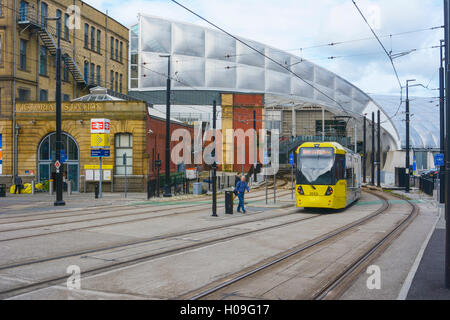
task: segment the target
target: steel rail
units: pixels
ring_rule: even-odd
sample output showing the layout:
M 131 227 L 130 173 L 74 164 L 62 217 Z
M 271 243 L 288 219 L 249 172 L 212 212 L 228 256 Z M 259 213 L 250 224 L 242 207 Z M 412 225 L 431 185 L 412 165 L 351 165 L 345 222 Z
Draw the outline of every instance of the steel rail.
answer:
M 229 280 L 227 280 L 207 290 L 201 292 L 190 298 L 190 300 L 198 300 L 206 297 L 218 291 L 268 268 L 288 259 L 289 258 L 303 252 L 308 249 L 318 245 L 343 233 L 353 228 L 361 225 L 365 223 L 388 210 L 390 208 L 390 204 L 384 196 L 376 195 L 383 201 L 383 205 L 373 213 L 361 219 L 327 234 L 317 239 L 312 242 L 302 246 L 280 257 L 268 262 L 249 271 L 235 277 Z
M 347 268 L 337 277 L 332 281 L 312 298 L 316 300 L 321 300 L 326 298 L 334 290 L 343 284 L 360 266 L 374 256 L 374 255 L 383 245 L 387 244 L 396 237 L 400 230 L 404 227 L 418 214 L 419 210 L 418 206 L 413 203 L 409 200 L 405 201 L 412 207 L 411 211 L 405 219 L 378 242 L 373 246 L 366 251 L 360 258 L 355 261 Z M 375 193 L 368 191 L 373 194 Z
M 88 276 L 143 262 L 149 261 L 157 258 L 191 250 L 234 239 L 247 236 L 253 234 L 283 227 L 322 217 L 318 213 L 317 215 L 286 222 L 279 224 L 258 229 L 246 231 L 236 234 L 196 243 L 181 247 L 175 248 L 136 258 L 110 264 L 103 266 L 92 268 L 83 272 L 83 274 Z M 1 270 L 11 269 L 34 264 L 47 262 L 90 253 L 97 253 L 101 251 L 111 250 L 159 240 L 163 240 L 179 236 L 214 230 L 250 223 L 278 218 L 282 216 L 273 216 L 275 217 L 265 218 L 249 221 L 210 228 L 204 228 L 189 232 L 169 235 L 156 237 L 150 239 L 138 241 L 131 243 L 84 251 L 57 257 L 43 259 L 16 264 L 0 267 Z M 32 283 L 22 286 L 11 288 L 0 292 L 0 299 L 9 298 L 21 294 L 26 293 L 58 284 L 67 279 L 67 273 L 66 275 Z M 285 216 L 295 213 L 295 211 L 284 215 Z
M 122 221 L 94 225 L 63 230 L 36 234 L 12 238 L 0 239 L 0 243 L 3 242 L 21 239 L 31 238 L 35 237 L 61 233 L 69 231 L 76 231 L 112 225 L 123 224 L 156 219 L 161 218 L 175 216 L 196 212 L 198 210 L 206 209 L 210 207 L 210 204 L 197 204 L 188 206 L 186 208 L 197 208 L 186 211 L 170 213 L 156 216 L 144 217 Z M 150 210 L 137 213 L 130 213 L 106 217 L 101 217 L 86 219 L 82 220 L 48 224 L 44 224 L 36 226 L 25 227 L 12 229 L 0 230 L 0 234 L 6 232 L 10 232 L 28 230 L 56 226 L 100 220 L 112 219 L 130 216 L 150 214 L 167 211 L 168 210 L 175 210 L 180 209 L 178 207 L 169 209 L 165 208 L 157 210 Z M 255 199 L 263 197 L 263 195 L 246 198 L 249 199 Z M 282 195 L 289 194 L 289 191 L 284 191 Z M 220 208 L 225 207 L 221 205 Z

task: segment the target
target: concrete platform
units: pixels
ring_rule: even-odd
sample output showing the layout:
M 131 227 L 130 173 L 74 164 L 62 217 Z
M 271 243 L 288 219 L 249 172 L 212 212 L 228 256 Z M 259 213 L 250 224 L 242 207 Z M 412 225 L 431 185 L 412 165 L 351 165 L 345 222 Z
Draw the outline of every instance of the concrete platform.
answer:
M 443 289 L 444 244 L 443 239 L 445 222 L 442 209 L 432 198 L 417 191 L 413 191 L 407 194 L 401 190 L 393 190 L 393 192 L 412 199 L 419 205 L 420 211 L 418 216 L 404 232 L 388 247 L 384 253 L 373 261 L 372 265 L 378 266 L 381 271 L 381 289 L 368 289 L 367 282 L 371 274 L 365 273 L 361 274 L 353 284 L 340 299 L 347 300 L 374 300 L 437 299 L 450 299 L 450 290 Z

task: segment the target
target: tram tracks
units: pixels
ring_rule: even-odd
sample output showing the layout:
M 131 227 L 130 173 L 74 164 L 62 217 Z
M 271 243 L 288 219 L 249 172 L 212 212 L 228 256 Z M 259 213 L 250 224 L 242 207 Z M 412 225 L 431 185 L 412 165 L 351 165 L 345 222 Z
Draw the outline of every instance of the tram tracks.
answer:
M 159 215 L 152 215 L 159 212 L 174 211 L 180 209 L 180 207 L 170 208 L 164 208 L 156 210 L 147 210 L 137 213 L 132 213 L 86 219 L 82 220 L 70 221 L 57 223 L 43 224 L 40 225 L 17 228 L 0 230 L 0 234 L 3 234 L 7 232 L 13 232 L 60 226 L 78 223 L 89 222 L 110 219 L 117 219 L 130 216 L 134 216 L 152 214 L 150 217 L 138 217 L 138 218 L 112 222 L 107 223 L 103 223 L 81 227 L 71 228 L 49 232 L 40 233 L 1 239 L 0 238 L 0 243 L 3 242 L 15 240 L 24 239 L 56 234 L 71 231 L 78 231 L 91 229 L 101 227 L 117 225 L 151 220 L 154 219 L 182 215 L 196 212 L 196 211 L 210 208 L 210 204 L 197 204 L 193 205 L 181 207 L 183 209 L 190 208 L 190 210 Z M 255 195 L 257 196 L 247 197 L 246 200 L 254 201 L 257 199 L 264 197 L 264 195 Z M 288 191 L 280 192 L 279 196 L 284 196 L 289 194 L 289 190 Z M 222 206 L 218 206 L 218 208 L 224 208 L 223 204 Z
M 7 265 L 0 266 L 0 271 L 51 262 L 79 256 L 84 259 L 87 255 L 96 254 L 117 249 L 124 249 L 138 245 L 147 244 L 160 240 L 164 240 L 173 239 L 190 235 L 191 236 L 205 232 L 241 226 L 258 222 L 268 221 L 292 215 L 297 213 L 299 209 L 294 209 L 284 214 L 241 222 L 231 223 L 214 227 L 208 227 L 177 233 L 154 237 L 133 242 L 125 243 L 99 248 L 74 252 L 58 256 L 19 262 Z M 109 263 L 83 271 L 84 277 L 147 261 L 161 257 L 175 254 L 195 249 L 209 246 L 214 244 L 248 236 L 253 234 L 267 231 L 319 218 L 321 214 L 316 214 L 310 216 L 283 222 L 268 226 L 251 230 L 247 230 L 224 236 L 202 241 L 164 250 L 151 254 L 147 254 L 123 261 Z M 0 298 L 3 299 L 58 284 L 67 279 L 67 274 L 59 276 L 0 291 Z
M 270 226 L 204 241 L 147 255 L 95 267 L 88 270 L 83 270 L 84 277 L 99 274 L 127 266 L 131 266 L 141 262 L 144 262 L 161 257 L 168 256 L 195 249 L 209 246 L 213 244 L 230 240 L 241 237 L 245 237 L 249 235 L 274 229 L 318 218 L 323 215 L 318 214 L 313 216 L 292 221 L 285 222 Z M 384 197 L 382 207 L 373 213 L 367 216 L 333 231 L 325 235 L 303 244 L 294 251 L 279 255 L 272 261 L 271 267 L 281 262 L 294 257 L 299 253 L 315 246 L 328 240 L 333 239 L 352 229 L 369 221 L 375 217 L 389 210 L 390 206 L 388 200 Z M 6 298 L 48 287 L 60 284 L 67 279 L 67 274 L 62 274 L 61 276 L 43 280 L 0 291 L 0 298 Z M 232 283 L 221 282 L 221 288 L 212 287 L 208 286 L 207 291 L 202 287 L 200 291 L 191 292 L 182 297 L 186 298 L 205 299 L 218 292 L 223 288 L 226 288 L 235 283 L 247 279 L 253 275 L 268 269 L 270 266 L 266 264 L 258 265 L 258 270 L 244 270 L 247 272 L 240 273 Z M 202 228 L 188 231 L 184 233 L 176 233 L 145 240 L 148 242 L 186 236 L 198 233 L 227 228 L 240 225 L 278 218 L 294 214 L 296 210 L 274 217 L 269 217 L 248 221 L 235 223 L 219 226 Z M 357 267 L 355 262 L 355 266 L 348 275 L 343 275 L 344 281 L 336 279 L 337 286 L 331 283 L 325 295 L 317 293 L 313 298 L 321 299 L 324 298 L 329 298 L 336 293 L 336 288 L 340 287 L 362 264 L 361 262 Z M 24 261 L 13 265 L 0 266 L 0 271 L 30 265 L 54 261 L 68 257 L 60 256 L 51 258 L 32 261 Z M 136 242 L 134 243 L 122 244 L 118 247 L 98 248 L 91 252 L 73 252 L 71 256 L 87 255 L 92 253 L 119 248 L 123 248 L 126 246 L 132 246 L 140 243 Z M 406 226 L 403 222 L 388 234 L 399 232 Z M 380 244 L 380 248 L 387 244 L 387 240 Z M 374 253 L 368 253 L 368 257 L 372 257 Z M 413 218 L 413 212 L 408 217 Z M 411 202 L 410 206 L 415 206 Z M 325 293 L 325 289 L 321 292 Z
M 151 204 L 151 200 L 141 202 L 137 202 L 129 204 L 113 205 L 102 205 L 98 207 L 76 208 L 72 208 L 60 211 L 54 211 L 36 214 L 16 215 L 16 214 L 4 217 L 0 216 L 0 224 L 8 224 L 26 222 L 40 221 L 49 219 L 59 219 L 79 217 L 97 214 L 108 213 L 115 209 L 124 209 L 120 211 L 134 211 L 143 207 L 143 203 L 147 202 Z M 174 208 L 183 206 L 192 201 L 185 199 L 187 200 L 182 200 L 175 204 L 166 204 L 166 201 L 154 201 L 152 207 L 157 208 L 163 206 L 174 206 Z M 211 196 L 204 195 L 204 196 L 194 198 L 197 202 L 201 202 L 210 200 Z M 254 189 L 254 193 L 262 192 L 261 186 Z M 287 181 L 282 180 L 282 182 L 278 187 L 282 187 L 286 185 Z M 250 199 L 254 196 L 247 196 L 246 199 Z M 273 198 L 270 193 L 267 198 Z M 83 213 L 77 214 L 80 210 Z M 85 213 L 87 211 L 90 213 Z
M 281 264 L 293 259 L 310 249 L 313 249 L 331 240 L 336 239 L 342 236 L 353 229 L 368 223 L 373 219 L 387 212 L 391 209 L 391 205 L 385 196 L 371 191 L 368 192 L 377 196 L 383 201 L 383 206 L 371 214 L 350 224 L 319 237 L 297 247 L 258 264 L 203 287 L 176 298 L 196 300 L 213 298 L 216 299 L 227 296 L 226 292 L 235 291 L 231 288 L 239 287 L 239 282 L 250 281 L 254 277 L 277 268 Z M 391 230 L 380 240 L 373 245 L 341 272 L 335 275 L 319 290 L 311 293 L 310 299 L 315 299 L 319 300 L 324 299 L 337 298 L 347 287 L 355 275 L 370 261 L 398 235 L 414 218 L 418 212 L 418 207 L 409 201 L 407 202 L 411 208 L 410 214 Z

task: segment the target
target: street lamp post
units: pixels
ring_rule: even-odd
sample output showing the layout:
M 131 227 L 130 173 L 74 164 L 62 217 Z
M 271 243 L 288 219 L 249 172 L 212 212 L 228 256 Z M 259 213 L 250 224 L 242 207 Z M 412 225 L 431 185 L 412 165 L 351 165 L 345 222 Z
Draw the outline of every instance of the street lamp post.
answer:
M 417 80 L 411 79 L 406 81 L 406 173 L 405 192 L 409 194 L 410 188 L 410 136 L 410 119 L 409 98 L 409 82 L 413 82 Z
M 165 185 L 163 197 L 172 197 L 171 191 L 170 182 L 170 138 L 171 140 L 170 133 L 170 93 L 171 89 L 170 68 L 170 63 L 171 55 L 160 55 L 160 57 L 168 58 L 168 72 L 167 77 L 166 100 L 166 139 L 165 162 Z
M 366 166 L 367 156 L 366 151 L 367 147 L 366 146 L 367 142 L 366 125 L 366 114 L 364 114 L 363 125 L 363 183 L 366 183 L 366 176 L 367 178 L 366 170 Z
M 61 98 L 61 49 L 60 42 L 61 20 L 61 16 L 53 18 L 45 18 L 48 20 L 53 20 L 57 21 L 57 37 L 56 60 L 56 125 L 56 161 L 61 162 L 62 138 L 62 121 Z M 62 163 L 61 167 L 56 169 L 56 201 L 54 202 L 54 206 L 64 206 L 65 202 L 63 199 L 63 174 L 61 171 Z

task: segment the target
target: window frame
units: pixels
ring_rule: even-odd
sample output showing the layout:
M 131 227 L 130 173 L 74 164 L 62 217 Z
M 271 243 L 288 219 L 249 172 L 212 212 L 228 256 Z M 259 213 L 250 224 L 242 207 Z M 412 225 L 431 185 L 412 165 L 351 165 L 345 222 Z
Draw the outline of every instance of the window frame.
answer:
M 41 45 L 40 48 L 40 56 L 39 63 L 40 61 L 39 75 L 42 76 L 48 76 L 48 58 L 47 49 L 46 47 Z M 45 59 L 45 61 L 42 60 Z
M 26 70 L 27 66 L 27 54 L 26 56 L 27 51 L 27 47 L 28 41 L 24 39 L 20 39 L 19 44 L 19 69 L 24 70 Z M 24 44 L 24 50 L 22 50 L 22 44 Z
M 90 29 L 90 37 L 91 35 L 90 44 L 90 48 L 92 51 L 96 51 L 95 50 L 96 41 L 95 40 L 96 30 L 94 26 L 91 26 Z
M 66 12 L 64 15 L 64 32 L 63 39 L 67 41 L 69 41 L 70 32 L 69 29 L 68 25 L 69 21 L 69 16 Z
M 101 30 L 99 29 L 97 29 L 97 52 L 100 53 L 101 51 Z
M 48 102 L 48 90 L 44 89 L 40 89 L 39 94 L 39 101 L 42 102 Z
M 84 48 L 89 48 L 89 24 L 85 23 L 84 30 Z
M 127 175 L 132 175 L 133 173 L 133 134 L 124 132 L 120 133 L 116 133 L 114 136 L 115 166 L 114 164 L 115 171 L 115 175 L 124 176 L 125 172 L 123 173 L 118 172 L 120 168 L 126 168 Z M 124 150 L 131 150 L 131 156 L 127 156 L 126 165 L 123 165 L 123 156 Z M 128 136 L 128 146 L 121 146 L 122 136 Z

